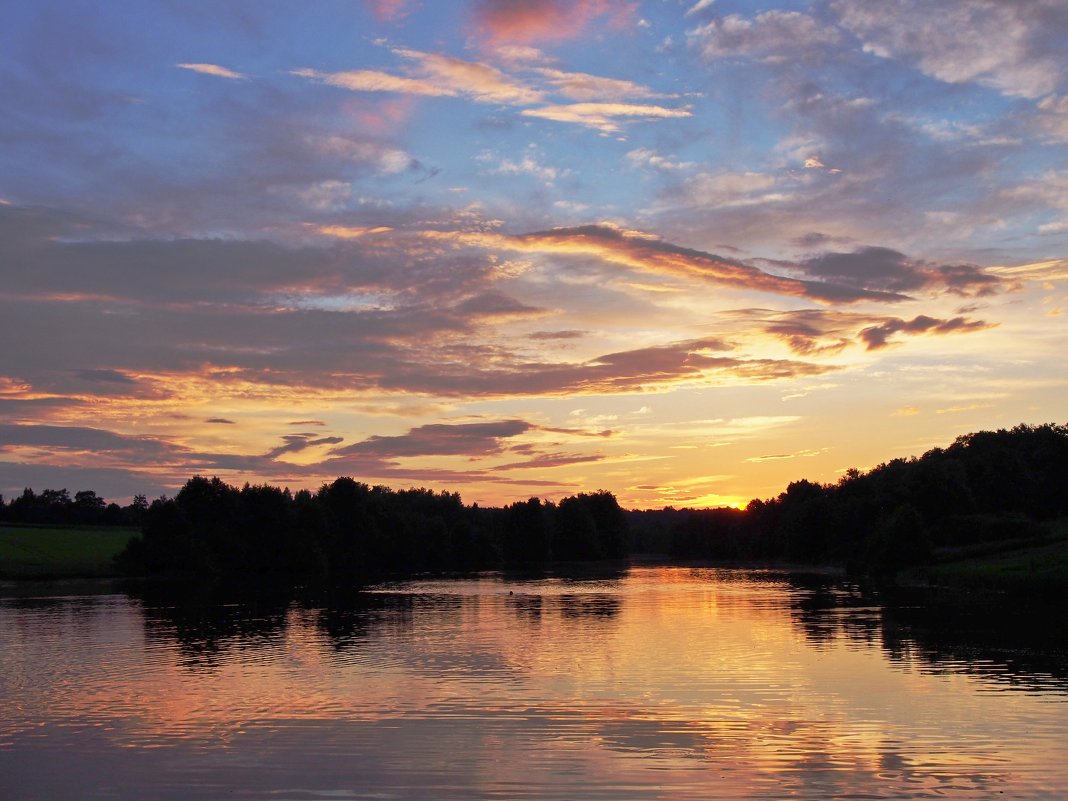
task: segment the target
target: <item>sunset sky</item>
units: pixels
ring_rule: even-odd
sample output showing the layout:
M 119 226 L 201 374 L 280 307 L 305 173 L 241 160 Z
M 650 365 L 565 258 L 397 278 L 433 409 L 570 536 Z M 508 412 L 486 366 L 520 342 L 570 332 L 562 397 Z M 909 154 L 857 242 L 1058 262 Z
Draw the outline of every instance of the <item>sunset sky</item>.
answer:
M 26 487 L 92 489 L 111 500 L 173 492 L 193 474 L 311 489 L 342 474 L 373 484 L 450 489 L 484 506 L 607 488 L 627 507 L 716 506 L 776 495 L 797 477 L 833 483 L 847 470 L 923 452 L 970 431 L 1068 419 L 1068 20 L 1064 0 L 777 0 L 573 0 L 89 1 L 38 0 L 6 5 L 0 35 L 0 491 L 8 499 Z

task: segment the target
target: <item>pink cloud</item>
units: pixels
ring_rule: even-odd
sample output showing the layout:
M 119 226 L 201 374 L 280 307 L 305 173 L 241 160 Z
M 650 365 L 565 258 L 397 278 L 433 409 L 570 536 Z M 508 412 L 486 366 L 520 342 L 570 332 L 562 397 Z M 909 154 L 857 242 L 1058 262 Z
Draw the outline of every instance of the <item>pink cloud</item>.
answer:
M 529 43 L 541 41 L 561 41 L 578 38 L 593 21 L 602 19 L 610 26 L 620 28 L 627 24 L 634 16 L 638 4 L 621 0 L 488 0 L 480 0 L 475 11 L 477 31 L 485 38 L 494 43 Z
M 383 22 L 399 19 L 407 15 L 409 10 L 407 0 L 367 0 L 367 3 L 372 13 L 378 20 Z

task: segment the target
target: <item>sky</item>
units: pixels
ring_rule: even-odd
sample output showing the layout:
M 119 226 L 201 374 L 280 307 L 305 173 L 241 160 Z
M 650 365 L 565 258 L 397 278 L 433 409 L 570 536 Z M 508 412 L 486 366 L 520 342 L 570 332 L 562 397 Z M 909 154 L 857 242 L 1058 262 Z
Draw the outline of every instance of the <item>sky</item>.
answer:
M 971 431 L 1068 420 L 1068 343 L 1062 311 L 1068 303 L 1068 6 L 1061 0 L 778 0 L 774 2 L 718 0 L 324 0 L 300 3 L 271 0 L 38 0 L 7 5 L 0 37 L 0 487 L 7 499 L 27 488 L 92 489 L 111 500 L 173 493 L 193 474 L 312 490 L 342 474 L 373 484 L 455 491 L 484 506 L 607 488 L 628 508 L 723 506 L 776 495 L 797 478 L 834 483 L 848 470 L 921 453 Z

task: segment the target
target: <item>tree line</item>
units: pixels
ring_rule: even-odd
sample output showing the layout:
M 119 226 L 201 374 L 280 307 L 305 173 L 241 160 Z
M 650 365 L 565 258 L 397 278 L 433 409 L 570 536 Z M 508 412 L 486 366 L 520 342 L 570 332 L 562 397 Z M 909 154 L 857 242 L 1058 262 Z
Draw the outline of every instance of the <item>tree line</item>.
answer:
M 780 559 L 800 563 L 842 564 L 857 572 L 879 574 L 930 561 L 936 552 L 945 553 L 980 544 L 1035 540 L 1045 535 L 1048 522 L 1068 515 L 1068 427 L 1046 423 L 961 435 L 948 448 L 935 448 L 918 457 L 891 460 L 867 472 L 850 470 L 835 484 L 821 484 L 802 479 L 792 483 L 775 498 L 751 501 L 744 510 L 722 509 L 637 513 L 637 526 L 658 531 L 674 555 L 681 557 L 744 560 Z
M 236 573 L 308 577 L 332 581 L 370 578 L 395 573 L 483 569 L 506 562 L 525 561 L 618 559 L 627 555 L 627 520 L 615 497 L 610 492 L 579 493 L 555 504 L 535 498 L 498 509 L 463 505 L 459 494 L 423 489 L 394 490 L 341 477 L 314 492 L 248 484 L 239 489 L 218 479 L 199 476 L 190 479 L 173 499 L 160 497 L 145 510 L 141 537 L 132 539 L 118 560 L 125 571 L 136 574 L 171 573 L 223 574 Z
M 73 498 L 67 489 L 46 489 L 39 494 L 27 487 L 21 494 L 6 504 L 0 495 L 0 522 L 15 524 L 32 524 L 111 526 L 139 526 L 149 505 L 145 495 L 136 495 L 131 503 L 125 506 L 110 502 L 91 490 L 76 491 Z
M 934 554 L 981 544 L 1033 540 L 1044 536 L 1049 521 L 1068 516 L 1068 426 L 1045 424 L 971 433 L 917 457 L 890 460 L 866 472 L 850 470 L 836 483 L 822 484 L 803 479 L 791 483 L 776 498 L 752 500 L 745 509 L 666 509 L 624 512 L 611 492 L 580 493 L 555 503 L 534 498 L 496 509 L 463 504 L 459 494 L 422 489 L 395 490 L 342 477 L 311 492 L 248 484 L 238 489 L 215 477 L 194 476 L 173 498 L 161 497 L 150 503 L 141 495 L 125 508 L 105 501 L 91 491 L 46 490 L 38 495 L 29 489 L 6 505 L 0 497 L 0 522 L 140 525 L 142 531 L 118 558 L 122 569 L 132 574 L 174 573 L 303 575 L 336 581 L 401 572 L 483 569 L 503 564 L 621 559 L 633 552 L 665 552 L 677 558 L 839 564 L 858 572 L 882 574 L 931 560 Z

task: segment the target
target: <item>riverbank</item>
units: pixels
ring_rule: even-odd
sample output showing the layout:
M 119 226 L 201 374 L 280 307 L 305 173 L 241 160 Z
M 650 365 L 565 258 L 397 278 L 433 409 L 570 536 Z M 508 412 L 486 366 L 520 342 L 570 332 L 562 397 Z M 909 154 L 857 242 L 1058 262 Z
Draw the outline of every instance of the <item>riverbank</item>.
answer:
M 910 568 L 899 573 L 895 583 L 908 586 L 941 586 L 1012 593 L 1052 592 L 1068 590 L 1068 521 L 1062 521 L 1053 527 L 1049 537 L 1039 542 L 1031 541 L 985 545 L 941 553 L 936 563 Z M 102 578 L 119 576 L 114 557 L 124 549 L 130 537 L 139 535 L 136 528 L 125 527 L 0 525 L 0 578 L 7 580 Z M 675 565 L 688 563 L 665 555 L 634 554 L 628 563 Z M 747 564 L 731 562 L 722 565 L 736 568 L 759 567 L 812 572 L 816 567 L 795 564 Z M 840 573 L 840 568 L 825 567 L 827 573 Z M 592 563 L 582 563 L 584 569 L 590 570 Z M 612 562 L 612 567 L 617 570 L 620 562 Z
M 22 525 L 1 525 L 0 530 L 0 579 L 34 579 L 99 578 L 119 575 L 114 559 L 125 547 L 130 538 L 140 534 L 136 528 L 124 527 Z

